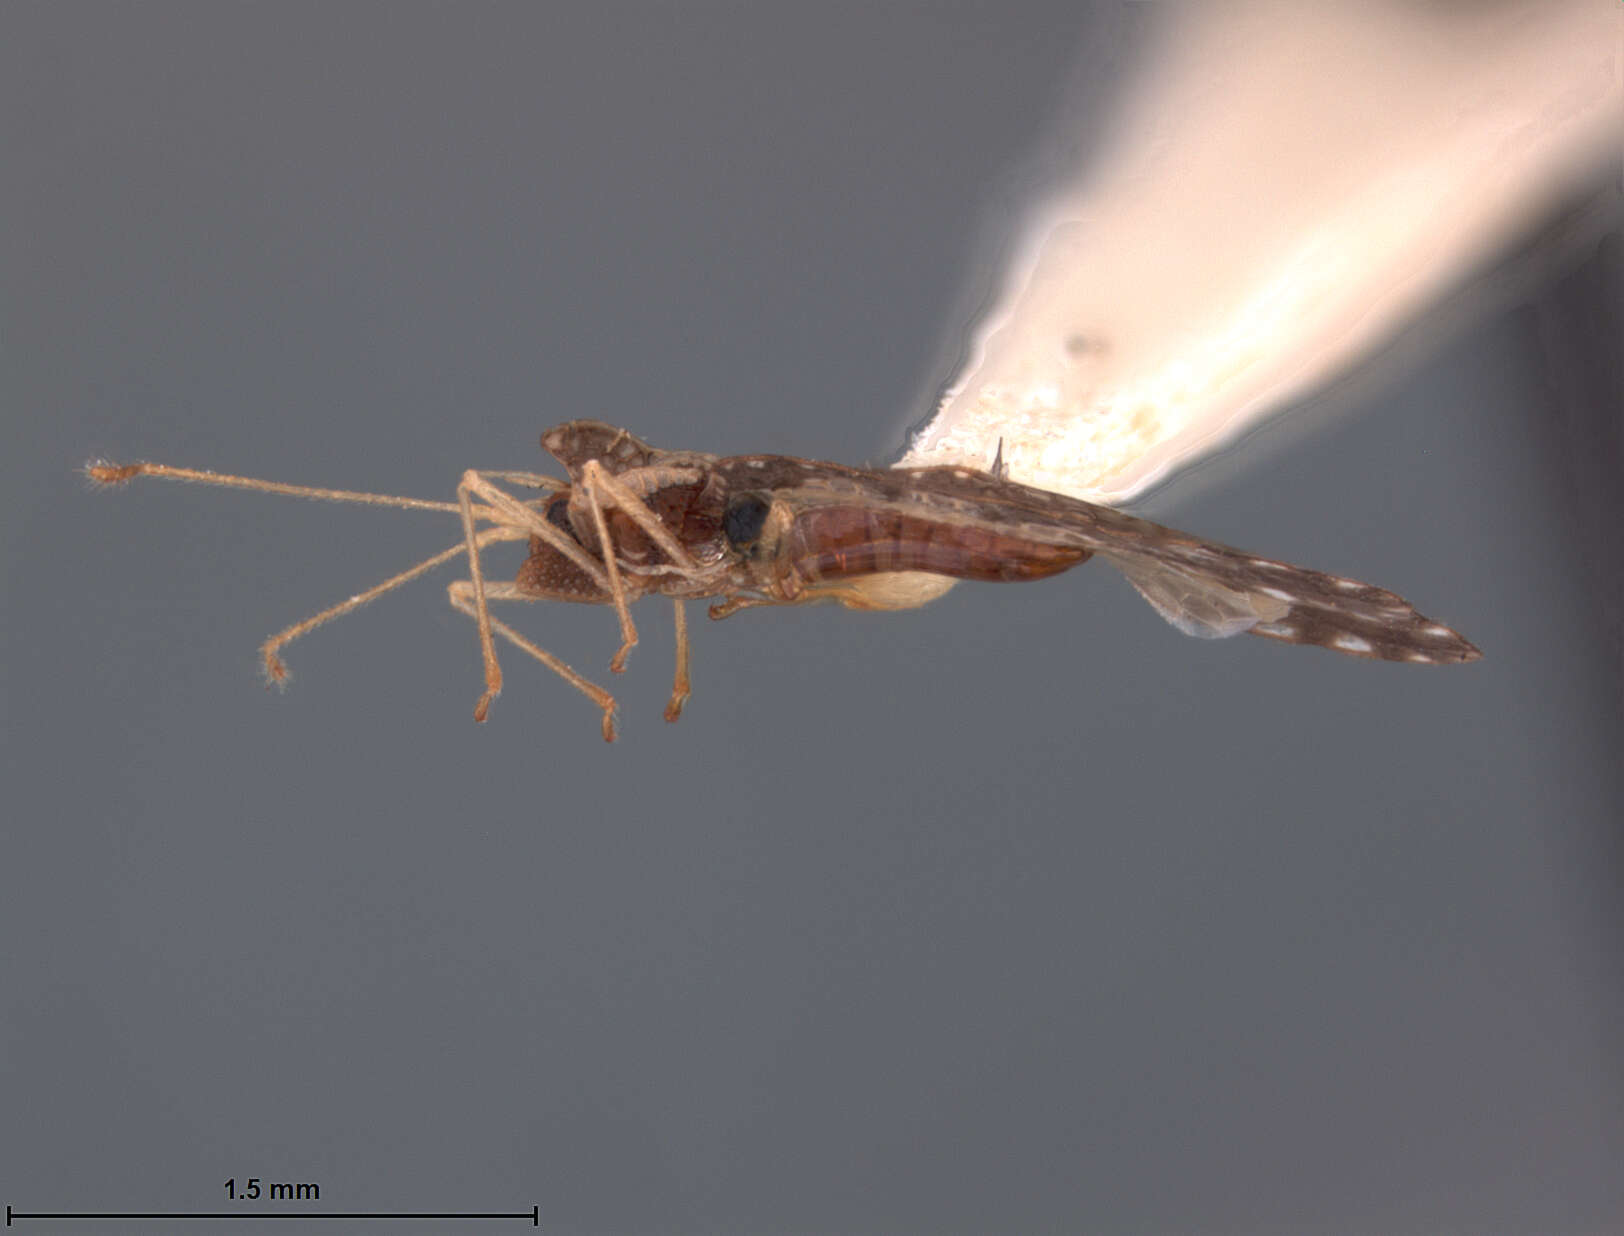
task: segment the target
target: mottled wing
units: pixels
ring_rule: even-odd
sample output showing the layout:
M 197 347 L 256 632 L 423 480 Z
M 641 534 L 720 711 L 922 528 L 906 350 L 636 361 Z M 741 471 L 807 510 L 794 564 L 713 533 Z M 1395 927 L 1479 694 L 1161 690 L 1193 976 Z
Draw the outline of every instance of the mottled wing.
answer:
M 1399 595 L 1365 583 L 1254 555 L 1109 508 L 969 469 L 952 467 L 874 471 L 775 457 L 751 457 L 719 461 L 736 489 L 754 485 L 780 493 L 793 489 L 799 504 L 819 501 L 904 506 L 945 525 L 970 526 L 1034 542 L 1087 549 L 1115 565 L 1162 616 L 1186 634 L 1213 639 L 1248 633 L 1288 642 L 1316 645 L 1349 655 L 1414 663 L 1454 663 L 1479 659 L 1480 652 L 1457 632 L 1424 616 Z
M 1171 624 L 1187 635 L 1208 639 L 1225 638 L 1252 630 L 1261 623 L 1284 619 L 1289 612 L 1291 602 L 1224 585 L 1207 572 L 1186 569 L 1150 556 L 1117 554 L 1099 550 L 1099 556 L 1120 570 L 1147 601 Z
M 1457 663 L 1479 659 L 1481 652 L 1457 632 L 1420 614 L 1405 598 L 1374 585 L 1252 555 L 1215 543 L 1194 541 L 1181 539 L 1124 552 L 1099 550 L 1169 622 L 1187 634 L 1217 639 L 1245 632 L 1290 643 L 1312 644 L 1353 656 L 1416 663 Z
M 1119 512 L 1043 491 L 1028 490 L 1014 499 L 1017 506 L 1035 505 L 1038 527 L 1056 525 L 1052 534 L 1065 535 L 1066 529 L 1119 570 L 1160 614 L 1184 633 L 1203 638 L 1222 638 L 1247 633 L 1291 643 L 1312 644 L 1357 657 L 1418 663 L 1456 663 L 1479 659 L 1480 651 L 1456 631 L 1421 614 L 1404 597 L 1376 586 L 1249 553 Z

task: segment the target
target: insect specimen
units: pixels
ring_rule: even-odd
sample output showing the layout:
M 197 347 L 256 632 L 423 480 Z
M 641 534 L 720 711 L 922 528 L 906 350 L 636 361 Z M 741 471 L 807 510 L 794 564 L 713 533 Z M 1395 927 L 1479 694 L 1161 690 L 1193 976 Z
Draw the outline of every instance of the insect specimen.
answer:
M 498 635 L 550 668 L 601 708 L 604 738 L 615 739 L 614 697 L 489 613 L 493 601 L 558 600 L 613 606 L 622 639 L 609 667 L 619 673 L 638 638 L 628 603 L 651 594 L 674 601 L 678 665 L 665 718 L 676 720 L 690 692 L 685 600 L 717 597 L 708 614 L 719 619 L 752 607 L 834 601 L 852 609 L 887 610 L 917 607 L 939 596 L 960 579 L 1002 582 L 1042 579 L 1098 556 L 1116 567 L 1169 622 L 1188 634 L 1216 639 L 1244 632 L 1369 658 L 1424 663 L 1476 661 L 1480 651 L 1451 628 L 1421 616 L 1405 599 L 1380 588 L 1247 553 L 1111 509 L 1007 480 L 997 459 L 989 472 L 954 466 L 868 470 L 774 454 L 727 457 L 652 448 L 623 429 L 579 419 L 546 431 L 541 445 L 565 468 L 567 481 L 528 472 L 465 472 L 453 503 L 299 486 L 151 463 L 87 465 L 91 480 L 114 485 L 145 475 L 319 499 L 458 513 L 464 530 L 459 543 L 273 636 L 260 649 L 267 677 L 278 684 L 288 676 L 280 652 L 287 643 L 458 556 L 466 556 L 470 577 L 448 585 L 449 603 L 475 620 L 486 681 L 474 714 L 482 722 L 504 682 L 493 639 Z M 493 543 L 528 540 L 528 556 L 511 584 L 486 579 L 481 556 Z

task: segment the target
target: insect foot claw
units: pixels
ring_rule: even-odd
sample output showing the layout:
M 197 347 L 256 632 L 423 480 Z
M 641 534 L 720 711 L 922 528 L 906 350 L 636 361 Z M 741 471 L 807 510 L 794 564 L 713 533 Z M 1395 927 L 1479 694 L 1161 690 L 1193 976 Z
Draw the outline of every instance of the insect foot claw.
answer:
M 477 702 L 474 712 L 474 720 L 478 723 L 484 723 L 487 718 L 489 706 L 497 692 L 488 691 L 483 693 Z
M 772 602 L 746 596 L 732 595 L 712 604 L 707 609 L 708 617 L 715 621 L 725 619 L 742 610 Z
M 614 706 L 611 705 L 605 709 L 602 719 L 602 731 L 605 742 L 613 743 L 616 739 L 617 735 Z
M 145 469 L 143 464 L 118 465 L 104 459 L 97 458 L 87 462 L 83 470 L 86 477 L 92 484 L 107 486 L 123 484 L 141 473 Z
M 664 710 L 664 719 L 668 722 L 675 722 L 679 720 L 682 714 L 688 695 L 684 693 L 680 695 L 674 695 L 668 702 Z
M 281 689 L 285 688 L 290 675 L 285 663 L 273 653 L 267 651 L 262 653 L 262 670 L 267 686 Z

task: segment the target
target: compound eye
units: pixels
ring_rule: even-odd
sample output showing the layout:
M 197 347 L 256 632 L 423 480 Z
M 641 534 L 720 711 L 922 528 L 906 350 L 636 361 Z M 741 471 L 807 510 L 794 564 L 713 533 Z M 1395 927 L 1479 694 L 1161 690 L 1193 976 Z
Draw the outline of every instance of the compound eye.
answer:
M 758 494 L 745 493 L 731 498 L 725 510 L 723 520 L 723 530 L 729 545 L 736 550 L 748 549 L 759 537 L 770 509 L 770 503 Z
M 559 528 L 573 538 L 574 532 L 569 516 L 569 495 L 564 492 L 554 497 L 545 509 L 544 517 L 546 521 Z

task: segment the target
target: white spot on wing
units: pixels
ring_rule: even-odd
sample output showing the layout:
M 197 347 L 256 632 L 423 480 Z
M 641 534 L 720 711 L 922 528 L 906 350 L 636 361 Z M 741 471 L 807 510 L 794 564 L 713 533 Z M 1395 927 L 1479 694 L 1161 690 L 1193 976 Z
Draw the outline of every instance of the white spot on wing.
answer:
M 1373 644 L 1368 640 L 1359 636 L 1343 633 L 1335 636 L 1332 641 L 1334 647 L 1348 652 L 1365 653 L 1373 650 Z

